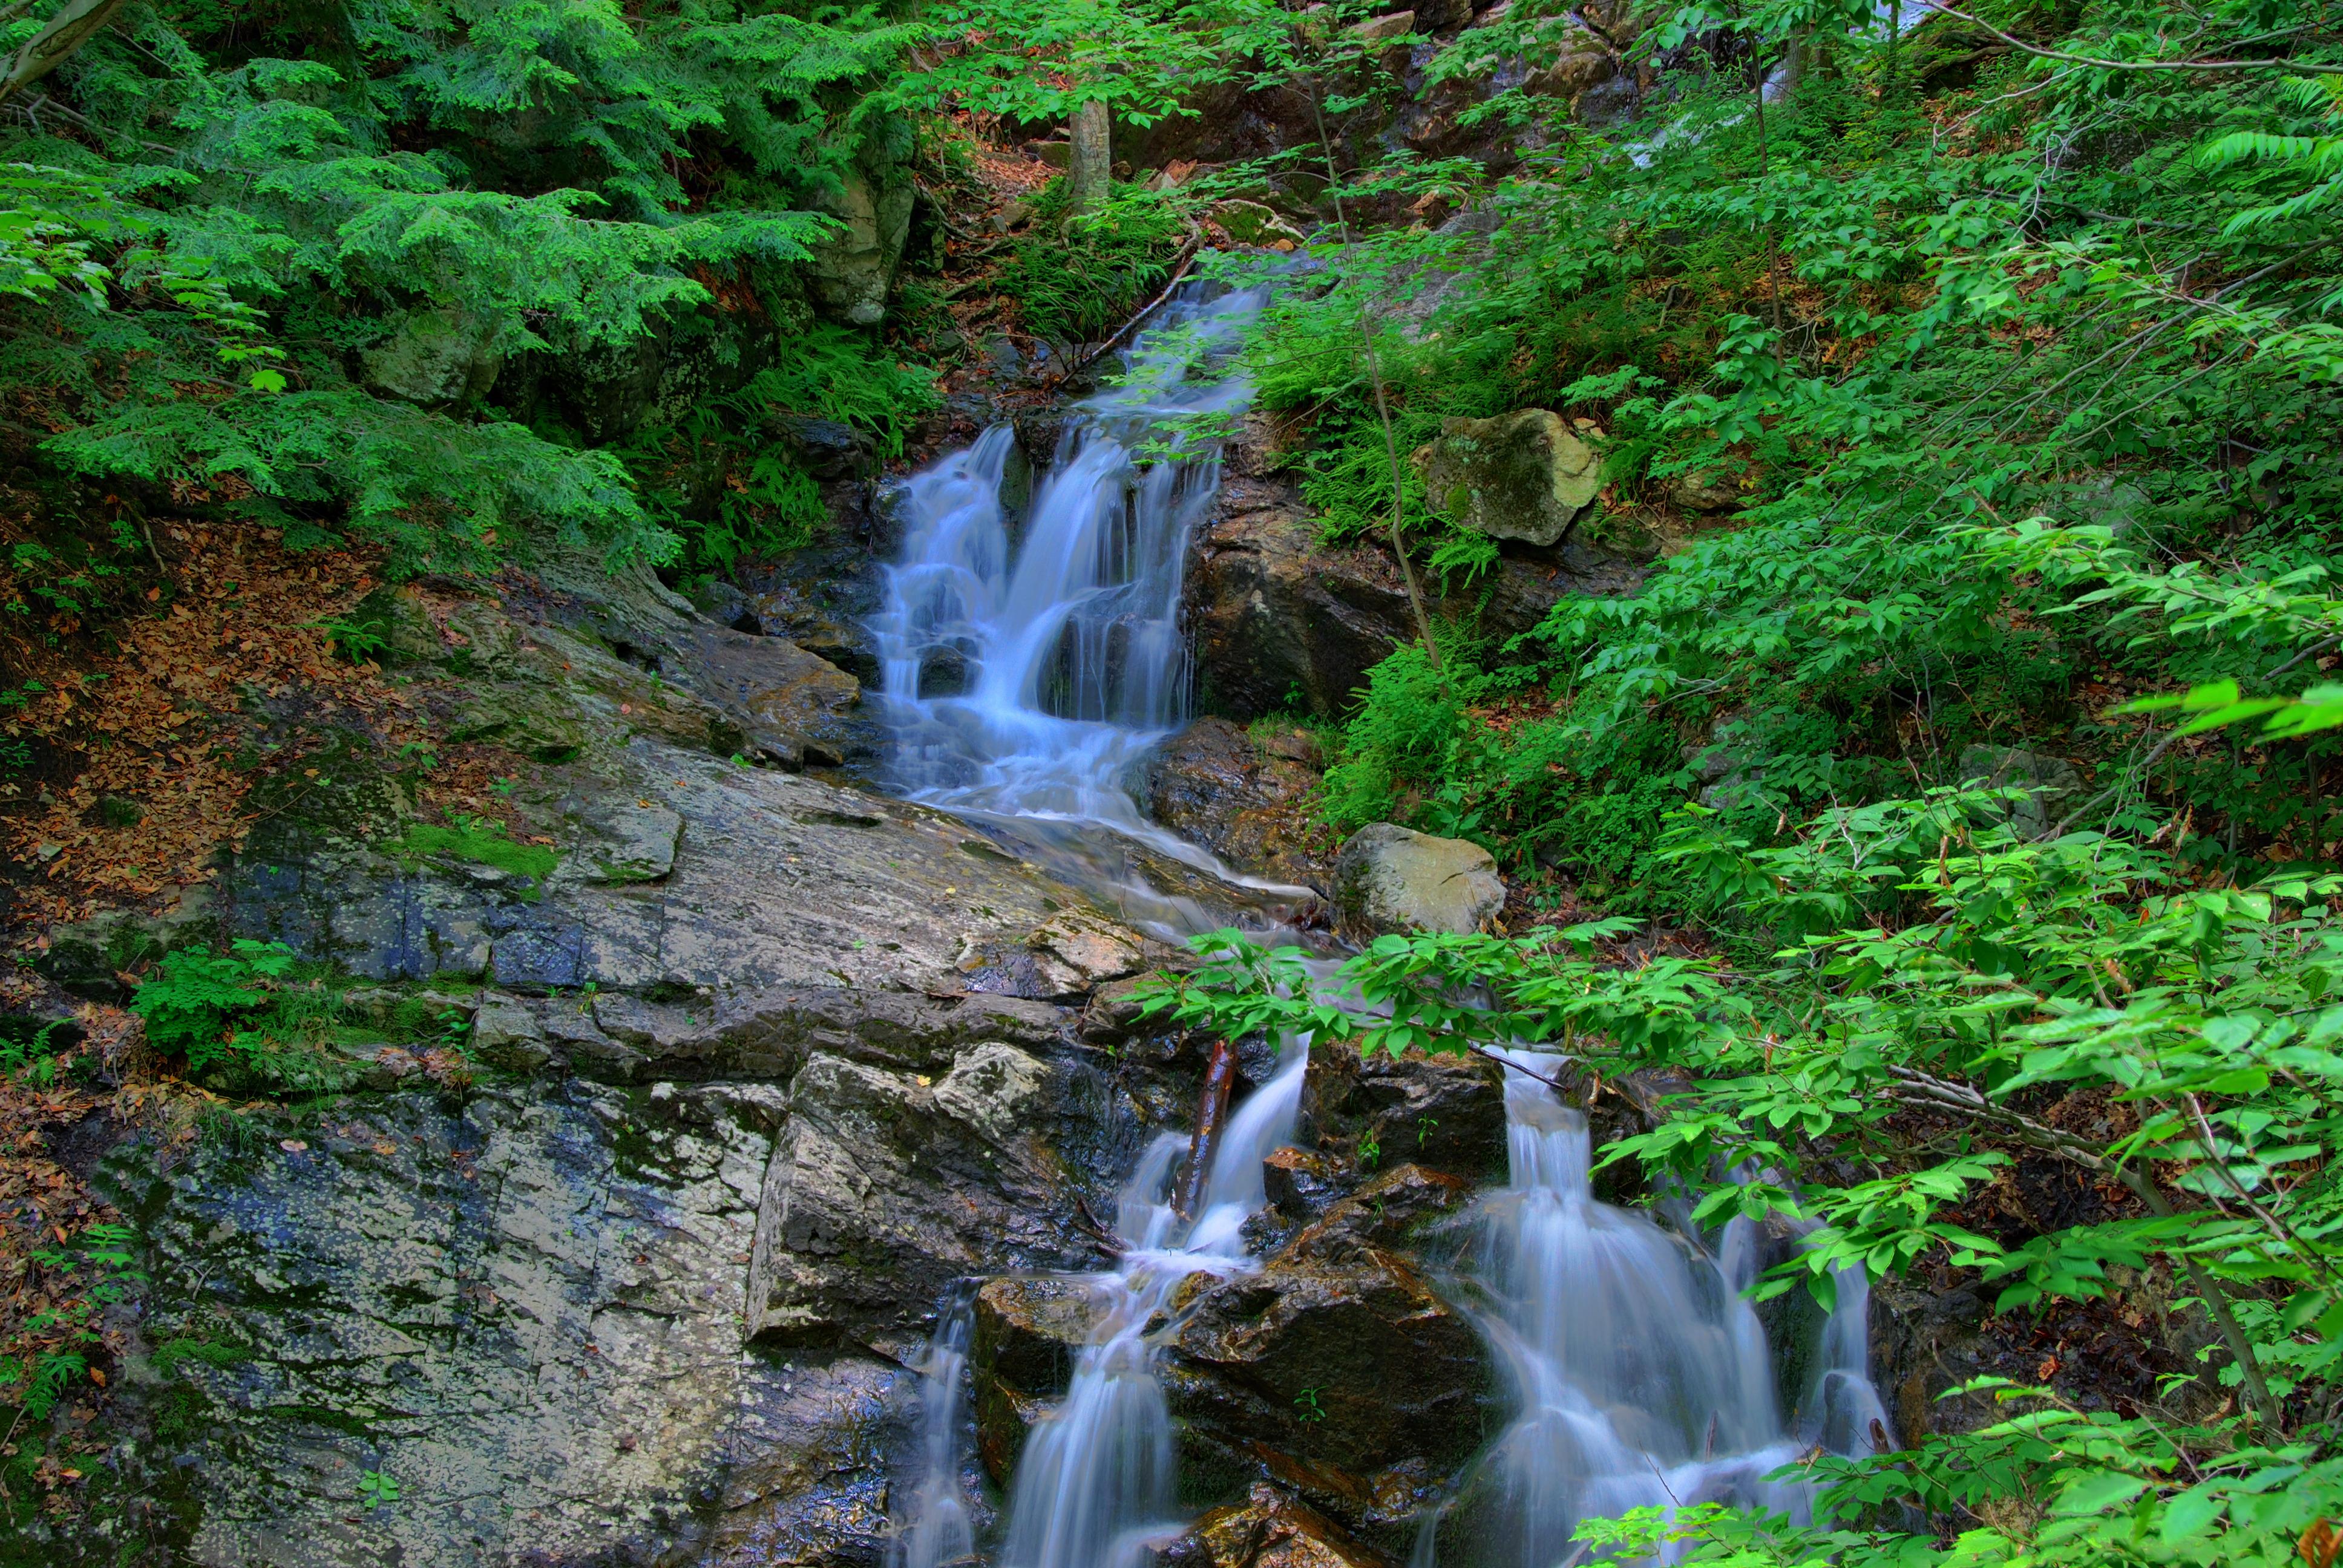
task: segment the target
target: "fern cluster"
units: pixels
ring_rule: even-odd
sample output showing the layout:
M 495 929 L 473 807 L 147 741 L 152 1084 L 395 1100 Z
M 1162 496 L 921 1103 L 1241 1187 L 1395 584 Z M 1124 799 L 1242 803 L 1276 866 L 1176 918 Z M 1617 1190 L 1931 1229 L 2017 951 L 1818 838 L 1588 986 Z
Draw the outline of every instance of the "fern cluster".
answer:
M 2124 780 L 2094 819 L 2147 830 L 2194 811 L 2193 862 L 2252 854 L 2315 859 L 2339 834 L 2327 789 L 2337 746 L 2322 734 L 2272 746 L 2172 745 L 2105 712 L 2108 692 L 2173 689 L 2226 678 L 2283 696 L 2318 678 L 2307 638 L 2244 618 L 2145 616 L 2122 628 L 2001 554 L 1991 530 L 2036 515 L 2114 542 L 2127 578 L 2198 561 L 2213 592 L 2252 596 L 2271 580 L 2329 581 L 2343 474 L 2329 435 L 2339 422 L 2335 82 L 2324 43 L 2294 44 L 2299 68 L 2116 72 L 2036 58 L 1949 17 L 1889 53 L 1879 32 L 1810 29 L 1798 93 L 1754 115 L 1749 53 L 1788 47 L 1760 14 L 1689 8 L 1652 20 L 1645 42 L 1669 49 L 1664 96 L 1616 133 L 1573 129 L 1513 177 L 1465 191 L 1473 219 L 1441 231 L 1383 234 L 1332 257 L 1332 289 L 1287 297 L 1255 355 L 1262 394 L 1292 436 L 1287 455 L 1334 532 L 1363 530 L 1389 516 L 1391 473 L 1367 379 L 1360 323 L 1374 333 L 1403 450 L 1447 417 L 1544 406 L 1601 426 L 1611 505 L 1690 537 L 1633 599 L 1565 598 L 1534 636 L 1481 659 L 1441 701 L 1527 687 L 1553 708 L 1496 746 L 1399 743 L 1423 723 L 1423 685 L 1397 659 L 1365 691 L 1333 799 L 1345 818 L 1468 819 L 1499 849 L 1666 903 L 1665 870 L 1652 857 L 1666 808 L 1702 797 L 1766 833 L 1817 807 L 1959 780 L 1965 754 L 2013 745 L 2103 762 Z M 1986 5 L 1984 22 L 2089 59 L 2167 47 L 2128 5 L 2094 10 L 2076 33 L 2022 6 Z M 2270 28 L 2319 26 L 2284 6 L 2270 19 L 2207 12 L 2190 48 L 2202 59 L 2253 55 Z M 1738 515 L 1705 519 L 1677 506 L 1679 483 L 1721 474 L 1741 482 Z M 1436 563 L 1474 565 L 1410 493 Z

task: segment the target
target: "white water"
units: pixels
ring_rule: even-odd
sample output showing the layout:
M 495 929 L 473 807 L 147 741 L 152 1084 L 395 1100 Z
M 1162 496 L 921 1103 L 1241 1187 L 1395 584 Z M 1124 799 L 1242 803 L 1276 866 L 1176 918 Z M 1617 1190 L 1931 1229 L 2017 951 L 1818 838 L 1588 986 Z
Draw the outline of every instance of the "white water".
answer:
M 1745 1221 L 1727 1225 L 1713 1252 L 1592 1196 L 1587 1121 L 1535 1077 L 1509 1068 L 1505 1086 L 1512 1176 L 1507 1189 L 1483 1200 L 1477 1273 L 1491 1300 L 1484 1328 L 1508 1378 L 1516 1416 L 1463 1486 L 1458 1516 L 1435 1519 L 1421 1539 L 1414 1568 L 1433 1568 L 1445 1538 L 1462 1536 L 1473 1563 L 1553 1568 L 1591 1560 L 1592 1549 L 1571 1539 L 1581 1520 L 1720 1500 L 1806 1517 L 1812 1510 L 1806 1487 L 1765 1477 L 1825 1436 L 1819 1416 L 1811 1434 L 1783 1421 L 1765 1332 L 1742 1292 L 1756 1276 L 1758 1234 Z M 1825 1333 L 1825 1385 L 1849 1419 L 1870 1392 L 1862 1292 L 1845 1289 Z M 1514 1060 L 1544 1077 L 1558 1060 L 1523 1054 Z
M 947 1304 L 920 1366 L 921 1417 L 919 1456 L 920 1468 L 907 1506 L 899 1510 L 899 1530 L 889 1553 L 889 1568 L 939 1568 L 974 1561 L 974 1533 L 970 1511 L 961 1491 L 960 1459 L 960 1429 L 967 1414 L 964 1378 L 973 1326 L 972 1292 L 962 1287 Z
M 1131 790 L 1137 765 L 1185 719 L 1189 676 L 1178 619 L 1189 539 L 1219 487 L 1218 444 L 1175 423 L 1183 416 L 1232 414 L 1247 395 L 1242 382 L 1198 377 L 1261 308 L 1258 291 L 1208 297 L 1199 289 L 1174 301 L 1134 347 L 1135 371 L 1124 386 L 1077 406 L 1018 534 L 999 495 L 1014 437 L 1003 425 L 907 482 L 905 557 L 889 574 L 879 633 L 897 787 L 911 797 L 1006 828 L 1050 850 L 1053 869 L 1122 900 L 1125 914 L 1171 937 L 1225 923 L 1201 906 L 1113 871 L 1104 841 L 1126 841 L 1235 882 L 1210 855 L 1149 823 Z M 1489 1568 L 1562 1568 L 1587 1557 L 1569 1538 L 1581 1518 L 1723 1498 L 1805 1514 L 1805 1489 L 1763 1479 L 1811 1444 L 1858 1452 L 1880 1410 L 1867 1378 L 1862 1280 L 1842 1278 L 1815 1386 L 1785 1421 L 1762 1327 L 1741 1293 L 1757 1270 L 1755 1231 L 1737 1221 L 1708 1251 L 1592 1198 L 1585 1121 L 1527 1075 L 1507 1073 L 1513 1182 L 1484 1203 L 1483 1281 L 1494 1302 L 1483 1323 L 1513 1389 L 1517 1415 L 1465 1487 L 1473 1562 Z M 1012 1481 L 1000 1568 L 1136 1568 L 1151 1543 L 1175 1530 L 1175 1443 L 1147 1328 L 1182 1279 L 1249 1271 L 1240 1227 L 1263 1203 L 1262 1160 L 1292 1136 L 1308 1053 L 1297 1041 L 1268 1081 L 1229 1118 L 1197 1220 L 1183 1226 L 1167 1201 L 1183 1137 L 1165 1134 L 1140 1164 L 1119 1204 L 1120 1266 L 1089 1279 L 1099 1310 L 1064 1400 L 1032 1430 Z M 937 1568 L 974 1560 L 972 1518 L 959 1472 L 968 1316 L 949 1312 L 923 1365 L 920 1469 L 898 1512 L 892 1568 Z M 1423 1533 L 1418 1568 L 1429 1568 L 1450 1529 L 1438 1519 Z
M 1159 311 L 1133 345 L 1131 372 L 1115 387 L 1071 407 L 1058 449 L 1039 478 L 1021 528 L 1004 511 L 1000 490 L 1015 437 L 1003 424 L 909 480 L 900 502 L 909 522 L 902 560 L 887 571 L 881 612 L 874 618 L 892 748 L 892 785 L 908 797 L 1012 828 L 1021 842 L 1054 849 L 1055 869 L 1092 888 L 1108 881 L 1127 915 L 1167 936 L 1227 924 L 1226 915 L 1188 906 L 1101 865 L 1100 829 L 1232 885 L 1296 897 L 1308 893 L 1237 876 L 1207 852 L 1148 821 L 1131 789 L 1146 754 L 1186 723 L 1191 678 L 1180 614 L 1191 537 L 1218 495 L 1222 460 L 1213 426 L 1237 414 L 1251 394 L 1242 378 L 1205 375 L 1235 347 L 1266 298 L 1261 287 L 1216 295 L 1192 284 Z
M 1174 938 L 1226 923 L 1226 916 L 1121 875 L 1102 840 L 1126 839 L 1235 885 L 1307 895 L 1236 877 L 1206 852 L 1149 822 L 1131 792 L 1137 767 L 1187 719 L 1189 663 L 1179 618 L 1190 538 L 1220 487 L 1219 442 L 1193 419 L 1233 415 L 1251 390 L 1240 379 L 1192 377 L 1233 347 L 1263 303 L 1260 289 L 1212 296 L 1195 286 L 1165 307 L 1133 347 L 1133 370 L 1118 387 L 1075 406 L 1019 531 L 1000 498 L 1014 438 L 1005 424 L 907 481 L 904 558 L 889 571 L 878 634 L 897 789 L 915 799 L 1014 830 L 1020 843 L 1045 849 L 1055 870 L 1112 894 L 1127 915 Z M 1138 1561 L 1147 1540 L 1176 1527 L 1173 1432 L 1145 1330 L 1172 1291 L 1190 1275 L 1249 1270 L 1239 1229 L 1263 1202 L 1262 1160 L 1292 1137 L 1308 1051 L 1296 1041 L 1269 1080 L 1229 1116 L 1194 1223 L 1182 1222 L 1168 1201 L 1183 1138 L 1166 1133 L 1141 1161 L 1119 1203 L 1120 1266 L 1090 1279 L 1099 1312 L 1064 1400 L 1031 1432 L 1011 1485 L 1002 1568 L 1108 1568 Z M 923 1364 L 920 1471 L 897 1516 L 893 1568 L 939 1568 L 971 1555 L 970 1516 L 958 1466 L 968 1316 L 948 1312 Z
M 1115 1271 L 1089 1277 L 1099 1312 L 1062 1402 L 1034 1424 L 1012 1480 L 1001 1568 L 1139 1568 L 1150 1543 L 1177 1531 L 1173 1427 L 1156 1373 L 1156 1346 L 1148 1327 L 1180 1282 L 1200 1272 L 1228 1276 L 1250 1271 L 1240 1227 L 1264 1202 L 1262 1160 L 1292 1137 L 1307 1062 L 1306 1043 L 1289 1045 L 1273 1075 L 1230 1115 L 1222 1133 L 1199 1215 L 1184 1225 L 1169 1202 L 1178 1161 L 1188 1141 L 1170 1132 L 1156 1140 L 1121 1196 L 1116 1229 L 1126 1248 Z M 923 1381 L 923 1472 L 899 1521 L 895 1568 L 941 1568 L 970 1552 L 955 1448 L 962 1407 L 958 1361 L 946 1365 L 935 1348 L 952 1340 L 966 1344 L 964 1318 L 950 1319 L 931 1346 Z

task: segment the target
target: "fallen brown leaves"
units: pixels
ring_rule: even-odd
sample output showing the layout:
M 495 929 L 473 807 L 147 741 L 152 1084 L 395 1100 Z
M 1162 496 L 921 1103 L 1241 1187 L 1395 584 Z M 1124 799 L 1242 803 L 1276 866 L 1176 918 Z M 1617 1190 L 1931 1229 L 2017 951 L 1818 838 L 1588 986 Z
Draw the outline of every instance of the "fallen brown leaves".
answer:
M 58 1134 L 99 1118 L 140 1121 L 158 1106 L 163 1091 L 148 1083 L 109 1091 L 78 1085 L 75 1057 L 126 1062 L 138 1051 L 139 1022 L 122 1010 L 88 1004 L 75 1015 L 84 1034 L 80 1045 L 56 1058 L 56 1076 L 46 1085 L 35 1084 L 29 1074 L 0 1073 L 0 1403 L 7 1402 L 7 1389 L 25 1381 L 40 1353 L 77 1348 L 77 1336 L 95 1316 L 84 1293 L 90 1282 L 84 1271 L 42 1262 L 73 1248 L 88 1227 L 118 1219 L 103 1199 L 57 1158 Z M 105 1386 L 101 1340 L 84 1348 L 97 1386 Z
M 209 879 L 217 851 L 239 843 L 251 824 L 246 800 L 256 780 L 298 759 L 283 755 L 264 761 L 246 750 L 255 730 L 254 702 L 293 694 L 313 718 L 357 725 L 389 738 L 410 728 L 405 710 L 413 700 L 383 681 L 373 668 L 335 658 L 322 624 L 347 615 L 377 582 L 375 557 L 353 550 L 288 553 L 260 529 L 178 522 L 157 526 L 177 591 L 151 593 L 152 612 L 115 627 L 114 650 L 74 668 L 61 653 L 52 669 L 31 671 L 41 687 L 0 730 L 43 740 L 79 762 L 71 782 L 25 803 L 31 810 L 0 819 L 0 852 L 18 867 L 14 923 L 54 924 L 84 918 L 101 903 L 131 903 Z

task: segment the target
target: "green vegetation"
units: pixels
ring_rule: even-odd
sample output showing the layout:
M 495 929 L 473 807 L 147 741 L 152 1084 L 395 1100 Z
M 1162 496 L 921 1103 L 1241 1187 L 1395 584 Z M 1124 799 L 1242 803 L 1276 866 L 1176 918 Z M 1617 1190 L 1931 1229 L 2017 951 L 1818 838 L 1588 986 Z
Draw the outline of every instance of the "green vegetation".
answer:
M 500 820 L 456 814 L 447 824 L 417 823 L 408 827 L 397 840 L 385 845 L 386 851 L 414 866 L 427 857 L 439 857 L 488 867 L 527 879 L 533 886 L 524 895 L 533 899 L 540 895 L 543 884 L 559 861 L 559 854 L 550 847 L 517 841 Z
M 1186 226 L 1174 199 L 1134 186 L 1117 186 L 1095 213 L 1069 216 L 1067 181 L 1053 181 L 1034 203 L 1033 234 L 1019 242 L 1000 277 L 1000 286 L 1018 300 L 1025 327 L 1038 337 L 1062 345 L 1102 340 L 1156 295 L 1169 279 Z
M 236 939 L 228 952 L 216 953 L 185 948 L 164 955 L 153 977 L 140 986 L 130 1006 L 146 1020 L 147 1041 L 158 1050 L 185 1060 L 192 1069 L 200 1070 L 236 1051 L 255 1050 L 261 1037 L 246 1026 L 277 1005 L 279 983 L 291 974 L 297 958 L 284 943 Z
M 1833 1270 L 1982 1293 L 2003 1324 L 2118 1308 L 2144 1290 L 2185 1313 L 2204 1349 L 2147 1378 L 2035 1359 L 1964 1389 L 2000 1415 L 1794 1467 L 1824 1488 L 1816 1523 L 1714 1504 L 1585 1524 L 1586 1547 L 1748 1568 L 2330 1563 L 2343 1548 L 2343 1201 L 2331 1158 L 2343 1127 L 2343 875 L 2334 869 L 2343 598 L 2336 594 L 2343 236 L 2335 224 L 2343 37 L 2314 9 L 2100 4 L 2056 10 L 1991 3 L 1891 43 L 1860 8 L 1679 6 L 1627 25 L 1667 95 L 1613 134 L 1572 126 L 1504 181 L 1398 170 L 1478 217 L 1328 251 L 1332 287 L 1285 295 L 1254 351 L 1262 391 L 1331 537 L 1380 534 L 1396 501 L 1453 588 L 1496 563 L 1389 464 L 1448 418 L 1539 407 L 1594 423 L 1608 490 L 1580 535 L 1673 541 L 1632 598 L 1565 598 L 1532 634 L 1493 648 L 1459 626 L 1376 667 L 1340 739 L 1324 803 L 1341 827 L 1387 818 L 1487 843 L 1541 904 L 1577 898 L 1613 912 L 1521 936 L 1381 938 L 1346 972 L 1388 1020 L 1333 1010 L 1298 960 L 1224 932 L 1151 1006 L 1215 1033 L 1304 1028 L 1389 1051 L 1548 1047 L 1584 1091 L 1641 1071 L 1677 1090 L 1652 1130 L 1609 1144 L 1604 1162 L 1692 1194 L 1697 1221 L 1775 1216 L 1808 1238 L 1757 1290 L 1833 1298 Z M 1517 4 L 1433 63 L 1433 78 L 1570 39 L 1564 6 Z M 2020 1169 L 2092 1194 L 2054 1224 L 2002 1201 Z M 1793 48 L 1804 64 L 1794 91 L 1758 110 L 1755 85 Z M 1475 114 L 1551 120 L 1551 107 L 1510 93 Z
M 531 15 L 489 7 L 277 12 L 258 19 L 199 3 L 141 9 L 95 33 L 44 86 L 53 109 L 13 120 L 1 147 L 0 295 L 14 296 L 0 372 L 39 413 L 38 460 L 57 475 L 166 487 L 308 543 L 343 533 L 392 542 L 407 568 L 474 565 L 538 538 L 672 559 L 703 525 L 739 526 L 701 510 L 645 506 L 609 428 L 670 424 L 655 387 L 629 411 L 564 401 L 588 380 L 613 380 L 648 337 L 704 380 L 746 386 L 777 340 L 789 347 L 814 326 L 800 268 L 836 226 L 822 211 L 904 139 L 902 124 L 866 104 L 911 34 L 886 17 L 727 5 L 626 15 L 606 5 Z M 831 417 L 834 374 L 769 380 L 756 397 Z M 45 22 L 38 8 L 5 25 L 11 49 Z

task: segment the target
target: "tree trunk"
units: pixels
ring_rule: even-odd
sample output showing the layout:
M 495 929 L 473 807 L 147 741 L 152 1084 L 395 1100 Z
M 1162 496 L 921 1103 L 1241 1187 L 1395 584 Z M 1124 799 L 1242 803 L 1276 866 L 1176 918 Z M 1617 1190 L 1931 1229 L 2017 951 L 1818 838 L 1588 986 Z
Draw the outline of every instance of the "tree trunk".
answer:
M 41 79 L 69 57 L 112 20 L 122 0 L 70 0 L 42 30 L 22 46 L 9 63 L 0 81 L 0 100 L 5 100 Z
M 1110 113 L 1104 102 L 1087 101 L 1076 107 L 1071 121 L 1070 212 L 1075 216 L 1093 212 L 1102 206 L 1107 196 L 1111 165 Z
M 1215 1042 L 1202 1090 L 1188 1161 L 1182 1176 L 1174 1205 L 1175 1211 L 1184 1219 L 1193 1220 L 1209 1187 L 1209 1178 L 1231 1100 L 1237 1067 L 1235 1053 L 1226 1040 Z

